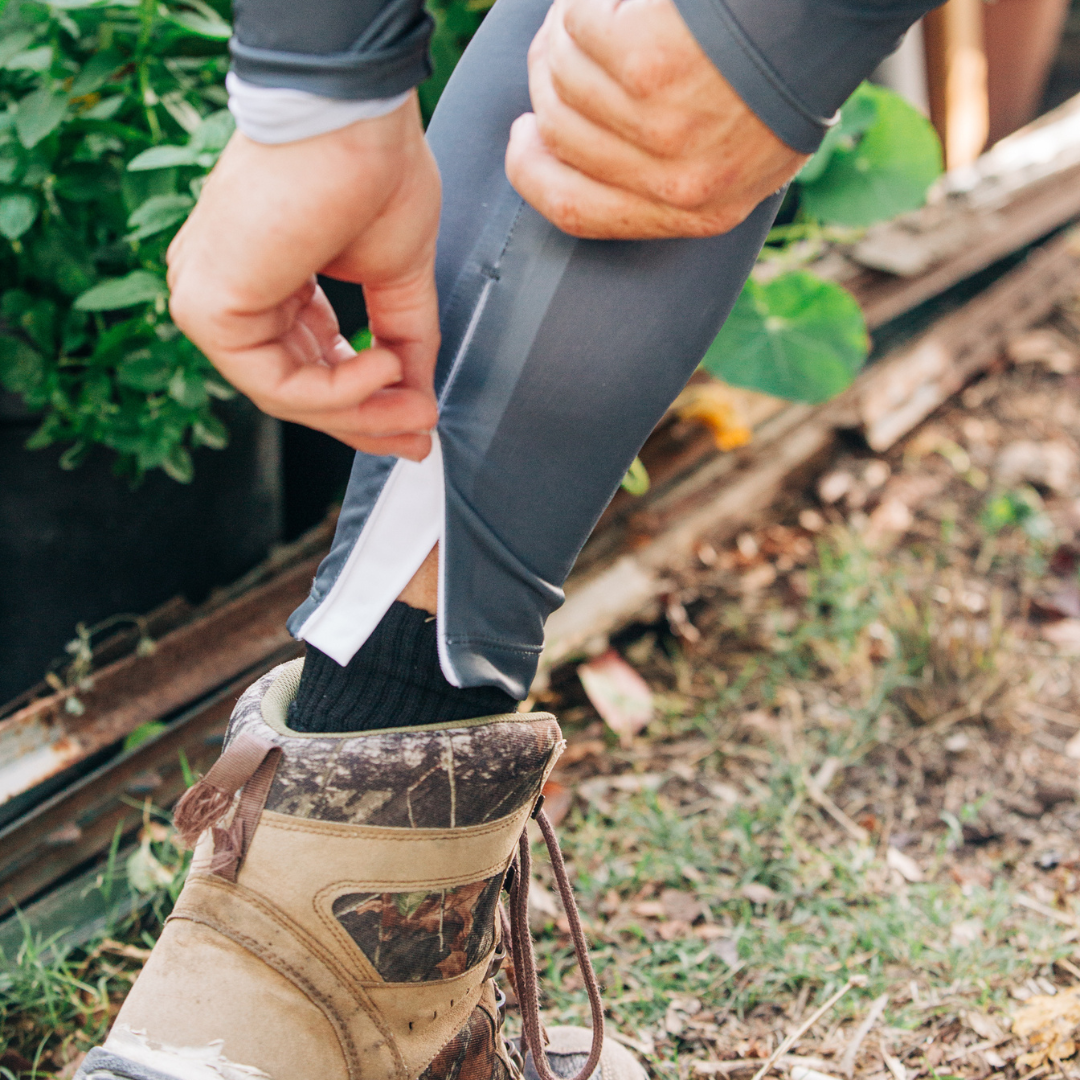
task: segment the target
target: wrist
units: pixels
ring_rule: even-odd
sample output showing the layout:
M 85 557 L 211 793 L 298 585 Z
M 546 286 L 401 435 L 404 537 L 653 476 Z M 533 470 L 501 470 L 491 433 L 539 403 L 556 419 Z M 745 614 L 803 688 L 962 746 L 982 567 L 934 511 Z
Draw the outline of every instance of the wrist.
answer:
M 226 78 L 230 109 L 238 128 L 247 138 L 262 144 L 275 145 L 297 141 L 328 133 L 361 121 L 377 119 L 399 109 L 412 94 L 411 90 L 386 98 L 355 100 L 334 99 L 305 91 L 282 87 L 262 87 L 244 80 L 231 71 Z

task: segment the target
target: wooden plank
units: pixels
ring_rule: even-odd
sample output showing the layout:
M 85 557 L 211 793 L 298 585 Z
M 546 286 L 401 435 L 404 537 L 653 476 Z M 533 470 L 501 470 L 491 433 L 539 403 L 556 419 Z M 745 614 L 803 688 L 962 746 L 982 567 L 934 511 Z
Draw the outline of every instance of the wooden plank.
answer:
M 145 722 L 158 719 L 201 698 L 292 642 L 284 623 L 289 614 L 306 597 L 320 558 L 308 559 L 161 638 L 150 655 L 131 654 L 94 673 L 87 687 L 80 686 L 32 703 L 0 723 L 0 805 L 119 740 Z M 64 705 L 75 696 L 83 712 L 72 714 Z
M 985 144 L 989 128 L 989 105 L 987 87 L 987 63 L 983 45 L 982 0 L 949 0 L 945 4 L 924 16 L 924 27 L 931 119 L 939 134 L 945 153 L 946 167 L 950 169 L 971 163 L 980 154 Z
M 868 272 L 845 284 L 860 303 L 869 327 L 874 330 L 1012 253 L 1034 242 L 1080 215 L 1080 166 L 1074 166 L 1060 174 L 1042 181 L 1021 193 L 1007 205 L 990 211 L 967 208 L 953 218 L 954 223 L 963 218 L 962 227 L 955 230 L 962 240 L 952 255 L 918 276 L 909 278 L 878 272 Z M 881 237 L 880 244 L 889 243 L 889 237 Z

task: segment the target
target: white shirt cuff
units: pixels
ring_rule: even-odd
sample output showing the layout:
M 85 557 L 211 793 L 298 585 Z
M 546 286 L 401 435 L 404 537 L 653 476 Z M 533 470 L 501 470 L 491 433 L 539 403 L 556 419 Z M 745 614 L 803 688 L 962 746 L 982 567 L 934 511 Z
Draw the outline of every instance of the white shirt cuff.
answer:
M 283 144 L 323 134 L 349 125 L 360 120 L 377 118 L 393 112 L 409 98 L 411 90 L 389 98 L 361 100 L 346 100 L 327 98 L 302 90 L 261 87 L 245 81 L 230 71 L 226 78 L 230 110 L 240 131 L 254 141 L 266 144 Z

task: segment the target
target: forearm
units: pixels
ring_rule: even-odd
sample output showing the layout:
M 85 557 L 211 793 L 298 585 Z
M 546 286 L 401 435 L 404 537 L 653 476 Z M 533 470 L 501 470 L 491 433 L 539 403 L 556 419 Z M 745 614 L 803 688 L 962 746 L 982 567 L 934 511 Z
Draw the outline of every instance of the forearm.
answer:
M 837 109 L 864 78 L 897 46 L 903 33 L 919 18 L 942 0 L 768 0 L 673 0 L 701 47 L 744 101 L 788 146 L 805 153 L 814 152 Z
M 235 36 L 230 44 L 235 74 L 246 83 L 260 87 L 287 88 L 337 100 L 389 99 L 411 89 L 429 75 L 428 44 L 434 23 L 420 0 L 236 0 L 234 11 Z

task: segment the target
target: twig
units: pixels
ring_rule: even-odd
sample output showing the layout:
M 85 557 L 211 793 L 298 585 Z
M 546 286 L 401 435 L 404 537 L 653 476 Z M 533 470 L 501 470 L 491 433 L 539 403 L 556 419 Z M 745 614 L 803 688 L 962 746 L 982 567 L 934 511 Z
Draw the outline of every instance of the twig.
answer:
M 1044 1064 L 1025 1075 L 1021 1080 L 1033 1080 L 1049 1070 L 1050 1066 L 1048 1064 Z
M 866 843 L 869 839 L 869 833 L 850 818 L 814 781 L 808 774 L 804 778 L 807 793 L 814 802 L 831 816 L 852 838 L 861 843 Z
M 949 1062 L 961 1059 L 973 1053 L 995 1048 L 1011 1039 L 1012 1035 L 1006 1035 L 1001 1038 L 980 1042 L 954 1051 L 946 1055 L 943 1060 Z
M 760 1064 L 760 1058 L 747 1058 L 722 1061 L 698 1061 L 692 1063 L 691 1068 L 694 1073 L 701 1075 L 724 1075 L 756 1069 Z M 828 1069 L 831 1064 L 823 1059 L 784 1055 L 778 1062 L 781 1066 L 790 1067 L 800 1066 L 817 1071 Z
M 1017 704 L 1021 711 L 1031 713 L 1061 725 L 1075 729 L 1080 728 L 1080 716 L 1038 703 L 1026 700 L 1022 700 Z
M 1062 957 L 1055 960 L 1054 963 L 1070 974 L 1076 979 L 1080 980 L 1080 969 L 1066 958 Z
M 853 1034 L 844 1052 L 839 1065 L 839 1071 L 849 1078 L 853 1076 L 856 1057 L 863 1041 L 881 1016 L 889 1000 L 889 995 L 885 993 L 875 999 L 870 1008 L 865 1018 Z
M 760 1080 L 785 1053 L 823 1016 L 855 985 L 854 980 L 849 980 L 836 992 L 790 1035 L 786 1037 L 783 1041 L 754 1075 L 753 1080 Z
M 1018 893 L 1015 898 L 1015 903 L 1030 910 L 1059 922 L 1072 928 L 1078 928 L 1078 923 L 1075 917 L 1068 915 L 1039 902 L 1023 893 Z

